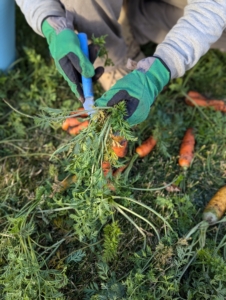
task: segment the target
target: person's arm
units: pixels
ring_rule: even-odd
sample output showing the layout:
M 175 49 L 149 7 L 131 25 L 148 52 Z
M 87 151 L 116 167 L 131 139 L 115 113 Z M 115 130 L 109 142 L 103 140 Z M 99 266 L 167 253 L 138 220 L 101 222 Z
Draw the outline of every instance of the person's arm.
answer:
M 170 31 L 163 42 L 158 46 L 153 57 L 145 58 L 138 62 L 136 70 L 127 75 L 116 83 L 112 88 L 96 101 L 96 106 L 113 106 L 121 101 L 125 101 L 126 105 L 127 113 L 125 117 L 131 126 L 142 122 L 147 118 L 150 107 L 159 93 L 168 82 L 170 78 L 176 78 L 182 76 L 189 69 L 195 65 L 202 55 L 204 55 L 209 49 L 211 44 L 217 41 L 226 27 L 226 0 L 188 0 L 188 5 L 186 6 L 184 15 Z
M 27 21 L 34 31 L 40 35 L 43 36 L 42 32 L 41 27 L 43 20 L 49 16 L 61 16 L 61 17 L 65 16 L 65 12 L 59 0 L 16 0 L 17 5 L 19 6 Z
M 20 7 L 28 23 L 33 29 L 37 33 L 45 37 L 49 46 L 50 52 L 55 62 L 57 69 L 67 82 L 77 98 L 83 103 L 84 99 L 83 91 L 80 83 L 82 75 L 86 77 L 92 77 L 97 80 L 105 70 L 101 66 L 94 71 L 93 63 L 98 53 L 98 47 L 91 44 L 89 48 L 90 60 L 85 56 L 81 49 L 79 40 L 76 33 L 74 31 L 73 14 L 64 10 L 59 0 L 15 0 Z
M 223 31 L 226 27 L 226 0 L 188 0 L 188 4 L 185 8 L 184 15 L 170 31 L 167 35 L 163 42 L 159 44 L 154 55 L 161 58 L 167 65 L 171 72 L 171 78 L 175 78 L 183 76 L 186 71 L 193 67 L 204 54 L 209 50 L 210 46 L 218 40 L 221 36 Z

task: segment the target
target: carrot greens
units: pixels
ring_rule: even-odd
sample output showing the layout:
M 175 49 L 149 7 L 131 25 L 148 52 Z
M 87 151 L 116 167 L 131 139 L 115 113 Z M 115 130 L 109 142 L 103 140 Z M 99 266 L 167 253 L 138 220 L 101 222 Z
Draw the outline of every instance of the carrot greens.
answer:
M 49 299 L 68 300 L 119 300 L 226 299 L 226 274 L 225 261 L 226 257 L 225 216 L 211 224 L 201 220 L 206 203 L 226 184 L 226 114 L 210 108 L 186 105 L 184 100 L 190 91 L 196 91 L 210 99 L 226 99 L 226 54 L 211 49 L 183 78 L 173 79 L 154 102 L 147 120 L 131 129 L 122 117 L 125 109 L 123 103 L 116 107 L 96 109 L 96 116 L 90 120 L 85 115 L 84 120 L 90 124 L 76 136 L 71 136 L 60 128 L 67 118 L 80 117 L 85 113 L 79 110 L 79 104 L 63 79 L 57 72 L 51 59 L 44 39 L 33 32 L 24 20 L 24 16 L 17 10 L 17 36 L 18 60 L 13 69 L 0 75 L 0 176 L 0 298 L 6 300 L 45 300 Z M 178 163 L 180 145 L 187 128 L 194 128 L 196 144 L 192 163 L 185 173 Z M 136 156 L 136 148 L 152 135 L 157 144 L 148 155 L 143 157 Z M 128 141 L 127 154 L 119 158 L 112 150 L 112 145 L 120 147 L 121 138 Z M 105 37 L 95 37 L 93 41 L 101 46 L 100 54 L 105 56 L 106 63 L 111 64 L 104 45 Z M 141 46 L 147 57 L 153 55 L 156 45 Z M 96 100 L 103 92 L 98 83 L 94 87 Z

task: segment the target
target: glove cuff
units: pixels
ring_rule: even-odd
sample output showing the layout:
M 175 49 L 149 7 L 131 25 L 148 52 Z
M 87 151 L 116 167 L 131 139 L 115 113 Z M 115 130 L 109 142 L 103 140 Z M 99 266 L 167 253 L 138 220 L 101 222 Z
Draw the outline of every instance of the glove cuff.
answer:
M 66 29 L 74 30 L 73 21 L 64 17 L 50 16 L 52 17 L 48 17 L 46 20 L 49 24 L 55 31 L 58 34 L 62 31 Z
M 52 16 L 47 17 L 43 22 L 41 28 L 42 26 L 42 30 L 43 34 L 47 39 L 49 42 L 49 38 L 50 40 L 52 34 L 58 34 L 64 30 L 67 29 L 74 31 L 73 20 L 73 16 L 68 11 L 66 14 L 66 17 Z
M 171 76 L 171 74 L 170 70 L 163 60 L 159 57 L 155 56 L 151 56 L 143 59 L 138 62 L 136 68 L 139 71 L 143 73 L 147 73 L 148 71 L 152 71 L 157 72 L 162 75 L 163 76 L 161 76 L 164 81 L 164 85 L 168 84 L 170 80 Z

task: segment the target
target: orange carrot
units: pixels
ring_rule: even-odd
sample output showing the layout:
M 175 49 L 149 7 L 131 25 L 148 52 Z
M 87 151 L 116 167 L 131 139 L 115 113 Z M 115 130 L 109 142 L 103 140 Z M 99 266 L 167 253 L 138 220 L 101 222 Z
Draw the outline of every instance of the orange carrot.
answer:
M 188 95 L 190 98 L 202 99 L 206 100 L 206 97 L 205 97 L 201 94 L 198 92 L 194 91 L 190 91 L 189 90 Z
M 224 214 L 225 214 L 226 210 L 226 186 L 225 186 L 220 189 L 217 192 L 211 199 L 206 206 L 203 213 L 203 220 L 204 220 L 211 224 L 221 219 Z
M 107 185 L 108 187 L 111 191 L 115 191 L 116 189 L 114 185 L 110 182 L 109 181 Z
M 118 178 L 121 174 L 126 168 L 128 165 L 127 163 L 126 165 L 125 165 L 121 167 L 120 167 L 113 172 L 113 177 Z M 108 188 L 112 191 L 115 191 L 116 189 L 113 183 L 109 182 L 107 184 Z M 109 169 L 108 173 L 110 171 Z
M 108 175 L 111 170 L 111 165 L 109 161 L 103 161 L 102 164 L 102 170 L 105 177 Z
M 127 168 L 128 164 L 127 164 L 125 165 L 124 165 L 116 169 L 113 173 L 113 177 L 117 178 L 118 177 L 120 176 L 123 171 Z
M 62 127 L 62 129 L 66 131 L 67 131 L 68 127 L 69 129 L 68 118 L 63 122 Z
M 80 133 L 80 131 L 88 127 L 89 123 L 89 121 L 87 120 L 83 122 L 82 122 L 78 125 L 74 127 L 70 128 L 69 126 L 68 132 L 72 135 L 76 135 Z
M 66 131 L 67 131 L 69 127 L 71 127 L 79 125 L 81 122 L 76 118 L 67 118 L 63 123 L 62 125 L 62 129 Z
M 149 154 L 155 146 L 157 142 L 153 137 L 154 136 L 151 136 L 143 142 L 142 143 L 141 145 L 136 148 L 136 153 L 140 156 L 138 157 L 142 157 L 142 158 Z
M 68 118 L 64 121 L 62 125 L 62 129 L 66 131 L 69 129 L 72 129 L 69 127 L 73 127 L 78 125 L 82 123 L 82 118 L 87 118 L 89 114 L 85 113 L 78 116 L 79 117 L 74 117 Z M 78 108 L 78 110 L 70 113 L 70 115 L 78 114 L 79 112 L 84 111 L 84 108 Z
M 116 155 L 121 158 L 126 156 L 128 147 L 127 148 L 128 144 L 128 141 L 126 140 L 124 140 L 122 141 L 116 145 L 114 146 L 112 146 L 112 148 Z
M 190 165 L 191 162 L 193 158 L 193 154 L 194 150 L 195 140 L 192 128 L 188 128 L 183 138 L 180 149 L 179 154 L 180 154 L 179 161 L 179 165 L 185 169 L 187 169 Z
M 111 165 L 109 161 L 103 161 L 102 164 L 102 169 L 104 177 L 106 177 L 112 170 Z M 108 187 L 111 191 L 115 191 L 115 189 L 114 185 L 110 182 L 108 181 L 107 185 Z
M 195 106 L 195 105 L 203 107 L 212 107 L 217 111 L 226 112 L 226 103 L 222 100 L 218 100 L 212 99 L 210 100 L 206 98 L 197 92 L 193 91 L 188 92 L 188 96 L 194 101 L 192 102 L 187 96 L 185 100 L 185 101 L 187 105 L 191 106 Z

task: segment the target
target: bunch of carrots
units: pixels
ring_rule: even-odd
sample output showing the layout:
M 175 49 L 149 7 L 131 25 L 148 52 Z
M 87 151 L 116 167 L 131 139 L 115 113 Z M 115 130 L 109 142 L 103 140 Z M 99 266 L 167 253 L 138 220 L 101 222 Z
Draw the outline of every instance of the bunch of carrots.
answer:
M 185 169 L 189 167 L 193 158 L 193 154 L 195 141 L 194 136 L 193 129 L 189 128 L 186 132 L 181 145 L 180 152 L 179 165 Z M 88 115 L 86 113 L 82 113 L 83 108 L 80 108 L 79 111 L 81 114 L 77 117 L 72 117 L 68 118 L 64 121 L 62 125 L 62 129 L 66 131 L 72 135 L 77 135 L 81 130 L 85 128 L 89 125 L 89 121 L 87 119 Z M 151 135 L 135 149 L 136 154 L 133 160 L 139 157 L 143 158 L 149 154 L 154 148 L 157 142 L 157 140 Z M 116 135 L 112 136 L 113 143 L 112 149 L 118 158 L 123 158 L 127 155 L 128 143 L 124 138 Z M 110 162 L 106 161 L 102 161 L 102 167 L 103 175 L 106 177 L 112 170 Z M 127 168 L 128 164 L 127 164 L 113 171 L 113 177 L 117 177 Z M 72 116 L 78 113 L 78 111 L 71 113 Z
M 157 142 L 152 135 L 149 138 L 145 140 L 142 144 L 135 149 L 136 153 L 134 157 L 131 161 L 133 161 L 138 157 L 142 158 L 148 155 L 152 150 L 155 146 Z M 125 171 L 129 164 L 126 164 L 118 168 L 112 172 L 111 163 L 105 160 L 102 164 L 102 170 L 105 177 L 106 177 L 111 171 L 114 178 L 118 177 Z M 125 157 L 127 153 L 127 147 L 128 143 L 122 139 L 122 141 L 117 145 L 112 147 L 113 150 L 118 157 L 121 158 Z M 110 189 L 114 191 L 115 189 L 114 187 L 111 183 L 108 185 Z
M 213 197 L 206 206 L 203 213 L 203 219 L 211 224 L 219 220 L 223 216 L 226 211 L 226 186 L 220 189 Z M 183 170 L 187 170 L 191 164 L 194 156 L 195 137 L 193 128 L 188 128 L 186 131 L 181 144 L 179 152 L 179 158 L 178 163 Z M 208 99 L 199 93 L 194 91 L 190 91 L 185 99 L 186 104 L 190 106 L 212 107 L 217 111 L 226 112 L 226 103 L 222 100 Z M 86 118 L 89 116 L 85 113 L 76 118 L 72 117 L 65 120 L 62 126 L 62 129 L 67 131 L 73 135 L 77 135 L 80 131 L 88 126 L 89 122 Z M 157 142 L 157 141 L 152 135 L 139 145 L 135 150 L 135 159 L 138 157 L 142 158 L 148 155 L 154 148 Z M 128 142 L 122 137 L 116 135 L 112 137 L 113 141 L 112 149 L 118 158 L 124 158 L 127 154 Z M 109 161 L 103 161 L 101 166 L 104 177 L 105 176 L 106 178 L 111 171 L 114 178 L 119 177 L 122 172 L 128 167 L 128 163 L 122 166 L 112 172 L 112 168 Z M 114 186 L 111 183 L 108 185 L 111 190 L 115 190 Z M 70 183 L 74 180 L 70 179 Z M 77 112 L 73 112 L 72 115 L 76 113 Z M 65 179 L 63 182 L 65 186 Z

